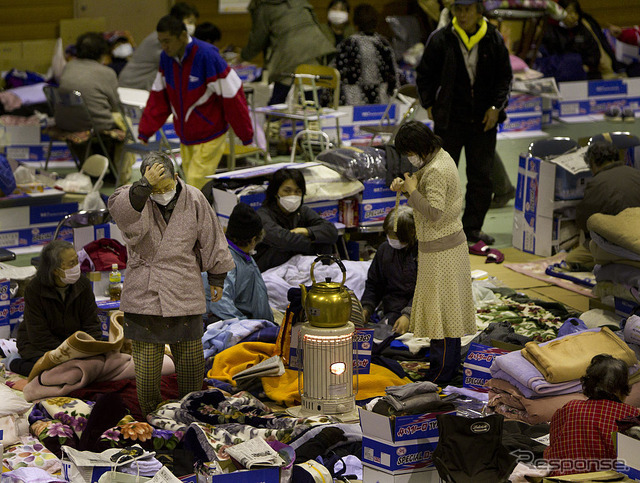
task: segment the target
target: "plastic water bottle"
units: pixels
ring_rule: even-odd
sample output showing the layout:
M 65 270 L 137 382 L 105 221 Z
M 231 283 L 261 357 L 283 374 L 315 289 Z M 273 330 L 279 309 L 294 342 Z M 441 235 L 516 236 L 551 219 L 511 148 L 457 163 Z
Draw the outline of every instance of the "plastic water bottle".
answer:
M 112 266 L 112 270 L 109 276 L 109 295 L 111 301 L 119 301 L 121 296 L 122 288 L 122 277 L 120 272 L 118 269 L 118 264 L 114 263 Z

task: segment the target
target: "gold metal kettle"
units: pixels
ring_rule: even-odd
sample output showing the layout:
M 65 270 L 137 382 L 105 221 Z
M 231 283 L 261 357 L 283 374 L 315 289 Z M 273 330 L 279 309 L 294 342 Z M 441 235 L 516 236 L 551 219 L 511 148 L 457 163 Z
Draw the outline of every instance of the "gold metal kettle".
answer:
M 351 315 L 351 298 L 349 293 L 344 284 L 346 280 L 346 268 L 340 259 L 330 255 L 320 255 L 315 259 L 310 268 L 310 274 L 312 283 L 312 287 L 307 291 L 306 287 L 302 284 L 300 285 L 302 292 L 302 304 L 305 310 L 308 322 L 313 326 L 327 328 L 331 328 L 340 327 L 348 323 Z M 327 258 L 338 264 L 342 272 L 342 279 L 341 283 L 333 282 L 328 277 L 325 282 L 316 282 L 314 274 L 314 268 L 317 262 Z

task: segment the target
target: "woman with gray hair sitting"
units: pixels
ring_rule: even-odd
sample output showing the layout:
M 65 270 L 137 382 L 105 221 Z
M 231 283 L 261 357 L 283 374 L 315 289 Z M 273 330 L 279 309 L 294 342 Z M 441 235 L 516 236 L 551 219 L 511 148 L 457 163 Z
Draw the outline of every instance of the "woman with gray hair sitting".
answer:
M 17 343 L 19 356 L 5 360 L 5 366 L 12 371 L 27 377 L 38 359 L 48 351 L 55 349 L 70 336 L 77 331 L 83 331 L 100 341 L 102 337 L 95 299 L 90 282 L 81 272 L 77 254 L 72 244 L 66 241 L 54 240 L 45 246 L 41 254 L 41 260 L 34 279 L 27 286 L 25 292 L 25 300 L 24 321 L 18 326 Z

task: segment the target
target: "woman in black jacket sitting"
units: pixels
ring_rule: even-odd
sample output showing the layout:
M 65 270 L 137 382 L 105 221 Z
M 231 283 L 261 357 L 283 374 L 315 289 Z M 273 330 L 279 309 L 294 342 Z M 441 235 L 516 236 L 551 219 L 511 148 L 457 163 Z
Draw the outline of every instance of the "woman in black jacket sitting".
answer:
M 98 340 L 102 339 L 100 322 L 97 316 L 97 307 L 91 285 L 88 279 L 82 276 L 77 254 L 72 244 L 61 240 L 54 240 L 45 246 L 42 252 L 40 264 L 34 279 L 29 283 L 25 291 L 25 300 L 24 321 L 18 326 L 17 343 L 19 357 L 7 361 L 11 371 L 28 376 L 38 359 L 48 351 L 57 348 L 60 344 L 77 331 L 83 331 Z
M 261 272 L 282 264 L 296 254 L 311 255 L 332 253 L 333 246 L 336 242 L 338 237 L 338 231 L 332 223 L 325 220 L 313 210 L 303 204 L 306 186 L 302 173 L 296 169 L 283 168 L 274 173 L 266 191 L 266 197 L 258 213 L 262 221 L 265 234 L 263 242 L 256 247 L 256 254 L 254 258 Z

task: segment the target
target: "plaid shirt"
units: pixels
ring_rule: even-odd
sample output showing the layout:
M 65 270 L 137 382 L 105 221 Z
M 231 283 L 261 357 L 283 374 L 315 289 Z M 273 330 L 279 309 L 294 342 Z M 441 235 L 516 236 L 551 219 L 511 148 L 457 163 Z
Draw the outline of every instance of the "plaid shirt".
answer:
M 617 458 L 611 434 L 617 431 L 616 421 L 633 416 L 640 415 L 639 409 L 626 404 L 609 400 L 572 400 L 555 412 L 552 418 L 550 428 L 550 446 L 544 451 L 544 456 L 547 461 L 562 465 L 562 468 L 554 471 L 552 476 L 605 470 L 598 467 L 596 461 L 606 460 L 607 464 Z

